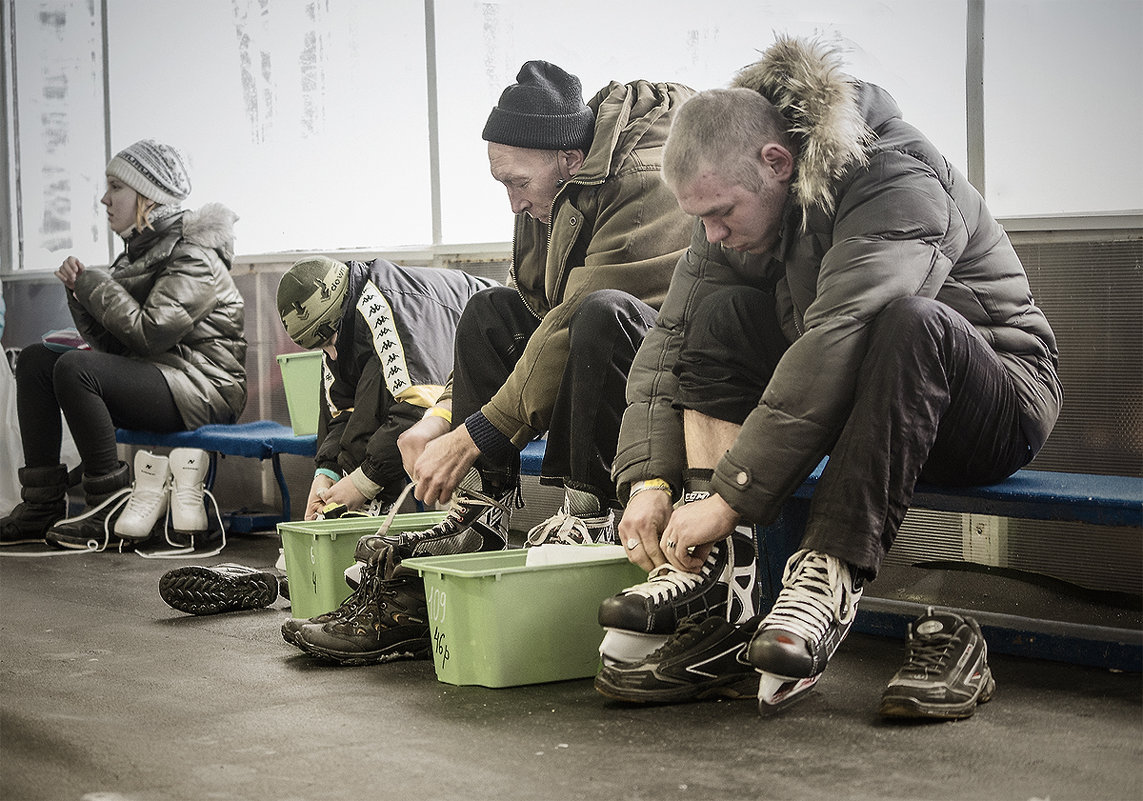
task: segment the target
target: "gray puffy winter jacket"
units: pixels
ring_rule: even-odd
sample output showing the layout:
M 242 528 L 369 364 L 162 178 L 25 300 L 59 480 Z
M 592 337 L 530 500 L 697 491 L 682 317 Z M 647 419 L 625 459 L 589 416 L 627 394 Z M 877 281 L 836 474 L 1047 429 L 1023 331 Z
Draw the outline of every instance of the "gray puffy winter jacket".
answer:
M 233 258 L 233 225 L 237 215 L 220 204 L 208 204 L 200 210 L 180 212 L 131 237 L 109 271 L 89 267 L 78 276 L 73 293 L 68 294 L 70 310 L 78 330 L 94 349 L 156 363 L 164 375 L 187 430 L 209 423 L 234 423 L 246 404 L 244 302 L 229 272 Z

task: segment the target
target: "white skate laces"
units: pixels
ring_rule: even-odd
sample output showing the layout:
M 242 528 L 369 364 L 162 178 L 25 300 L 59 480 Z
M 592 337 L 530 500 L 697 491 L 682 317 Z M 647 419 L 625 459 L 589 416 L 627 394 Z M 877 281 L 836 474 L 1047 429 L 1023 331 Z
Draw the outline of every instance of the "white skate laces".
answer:
M 614 514 L 609 509 L 607 515 L 587 516 L 582 517 L 571 514 L 565 501 L 564 507 L 550 518 L 531 529 L 527 535 L 526 546 L 531 547 L 546 544 L 563 544 L 580 545 L 614 541 Z
M 836 557 L 815 550 L 800 550 L 787 561 L 783 579 L 783 587 L 770 613 L 764 618 L 748 648 L 748 660 L 761 674 L 758 695 L 760 713 L 766 715 L 784 707 L 815 685 L 852 624 L 863 589 L 856 586 L 848 566 Z
M 783 579 L 783 588 L 770 612 L 764 620 L 761 629 L 778 628 L 796 635 L 811 643 L 821 643 L 830 627 L 835 625 L 846 630 L 855 616 L 857 600 L 861 597 L 861 589 L 854 590 L 848 568 L 840 560 L 817 551 L 799 551 L 787 563 Z
M 648 598 L 656 605 L 664 604 L 701 585 L 710 572 L 710 559 L 704 564 L 702 573 L 693 573 L 680 570 L 667 562 L 650 572 L 648 581 L 627 589 L 624 594 L 640 595 Z
M 667 563 L 656 568 L 649 574 L 648 581 L 625 590 L 623 594 L 636 594 L 649 598 L 656 606 L 668 603 L 690 591 L 712 582 L 726 585 L 727 599 L 725 614 L 727 621 L 738 625 L 754 615 L 753 585 L 754 575 L 754 560 L 743 571 L 748 586 L 744 587 L 738 579 L 735 561 L 735 548 L 733 537 L 728 537 L 712 550 L 705 561 L 699 573 L 685 572 Z M 718 576 L 712 578 L 713 572 L 719 568 L 721 560 L 720 548 L 726 548 L 725 559 Z
M 135 454 L 134 463 L 135 480 L 126 506 L 115 521 L 114 534 L 124 540 L 140 541 L 147 539 L 156 525 L 166 514 L 170 489 L 171 476 L 168 457 L 141 450 Z

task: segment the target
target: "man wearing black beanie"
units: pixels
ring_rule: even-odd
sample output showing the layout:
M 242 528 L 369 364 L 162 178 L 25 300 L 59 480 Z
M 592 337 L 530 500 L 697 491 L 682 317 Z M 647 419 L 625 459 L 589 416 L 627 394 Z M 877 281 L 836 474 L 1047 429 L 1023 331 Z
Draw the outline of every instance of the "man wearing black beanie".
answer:
M 674 83 L 612 82 L 585 104 L 579 78 L 546 61 L 527 61 L 491 111 L 483 131 L 493 177 L 506 188 L 515 220 L 510 286 L 485 289 L 470 298 L 456 331 L 454 372 L 440 401 L 398 439 L 405 468 L 416 483 L 415 497 L 428 504 L 454 499 L 445 521 L 428 530 L 362 540 L 358 555 L 380 548 L 365 565 L 359 592 L 368 592 L 367 572 L 411 555 L 452 553 L 500 548 L 506 545 L 511 501 L 519 482 L 519 452 L 530 440 L 548 434 L 541 481 L 565 487 L 563 509 L 528 533 L 529 544 L 614 541 L 613 512 L 618 506 L 611 474 L 630 364 L 665 295 L 675 265 L 689 239 L 690 222 L 660 179 L 661 156 L 674 112 L 694 91 Z M 351 651 L 354 663 L 392 658 L 398 643 L 384 624 L 353 625 L 365 608 L 354 595 L 346 603 L 344 616 L 301 627 L 302 650 L 336 659 Z

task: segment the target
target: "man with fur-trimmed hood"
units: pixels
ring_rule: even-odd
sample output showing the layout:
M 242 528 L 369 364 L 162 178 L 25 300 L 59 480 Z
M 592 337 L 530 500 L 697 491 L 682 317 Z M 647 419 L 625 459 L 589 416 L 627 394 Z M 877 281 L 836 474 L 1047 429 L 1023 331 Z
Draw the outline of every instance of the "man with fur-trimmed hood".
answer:
M 851 624 L 864 583 L 874 578 L 908 508 L 916 481 L 966 486 L 999 482 L 1032 460 L 1053 427 L 1061 404 L 1055 340 L 1014 249 L 975 188 L 910 124 L 884 89 L 842 75 L 837 52 L 821 43 L 782 37 L 729 88 L 700 93 L 683 105 L 674 122 L 664 157 L 664 177 L 684 211 L 698 218 L 692 243 L 679 262 L 660 315 L 634 361 L 613 475 L 627 507 L 618 531 L 632 561 L 652 571 L 649 581 L 604 602 L 599 616 L 608 631 L 604 668 L 596 682 L 601 692 L 628 700 L 668 700 L 754 692 L 761 671 L 760 708 L 768 712 L 814 685 Z M 977 624 L 947 613 L 927 616 L 912 627 L 909 653 L 920 658 L 931 643 L 954 641 L 937 670 L 907 664 L 884 691 L 883 715 L 965 717 L 993 691 Z M 773 522 L 788 497 L 828 453 L 800 548 L 789 560 L 774 609 L 762 619 L 753 616 L 754 552 L 746 524 Z M 673 633 L 675 637 L 645 660 L 642 656 Z

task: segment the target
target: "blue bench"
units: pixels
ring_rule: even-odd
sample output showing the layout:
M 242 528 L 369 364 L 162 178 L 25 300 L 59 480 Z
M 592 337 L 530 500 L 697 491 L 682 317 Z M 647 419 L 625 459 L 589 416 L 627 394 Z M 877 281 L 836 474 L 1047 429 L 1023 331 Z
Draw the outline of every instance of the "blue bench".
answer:
M 546 446 L 546 440 L 540 439 L 528 443 L 521 452 L 521 463 L 520 472 L 524 475 L 539 476 L 541 473 L 541 468 Z
M 921 484 L 916 487 L 911 508 L 1028 519 L 1068 521 L 1099 525 L 1143 528 L 1143 478 L 1029 470 L 1022 470 L 997 485 L 969 487 L 949 487 Z M 1132 671 L 1143 670 L 1143 633 L 1133 630 L 1066 623 L 971 610 L 957 610 L 975 617 L 981 624 L 994 651 Z M 765 604 L 771 603 L 780 590 L 785 561 L 800 544 L 813 492 L 829 459 L 822 460 L 788 501 L 776 523 L 758 529 L 759 543 L 763 550 L 760 581 Z M 924 605 L 866 596 L 860 604 L 855 629 L 869 633 L 903 637 L 906 623 L 924 612 Z M 521 473 L 539 476 L 544 452 L 544 440 L 530 442 L 521 452 Z
M 211 488 L 217 475 L 217 456 L 235 456 L 271 460 L 282 500 L 281 515 L 237 513 L 230 516 L 230 530 L 239 533 L 272 528 L 279 522 L 291 520 L 290 494 L 281 468 L 280 455 L 289 454 L 313 458 L 316 453 L 316 435 L 296 436 L 290 427 L 271 421 L 261 420 L 247 423 L 206 425 L 194 430 L 166 434 L 120 429 L 116 433 L 117 442 L 130 445 L 174 448 L 181 447 L 202 449 L 210 453 L 210 467 L 207 474 L 206 487 Z
M 912 507 L 938 511 L 971 513 L 1031 519 L 1083 522 L 1100 525 L 1143 527 L 1143 478 L 1029 470 L 1025 468 L 999 484 L 973 487 L 949 487 L 919 484 L 915 490 Z M 823 459 L 795 494 L 796 498 L 809 499 L 828 460 Z
M 1042 520 L 1053 520 L 1143 529 L 1143 478 L 1042 471 L 1026 469 L 993 486 L 951 487 L 918 484 L 910 508 Z M 1143 669 L 1143 633 L 1138 630 L 1079 624 L 963 609 L 955 611 L 974 616 L 982 626 L 993 651 L 1137 672 Z M 823 460 L 786 504 L 778 521 L 759 530 L 759 541 L 764 550 L 761 582 L 765 602 L 771 602 L 779 590 L 785 560 L 798 547 L 808 515 L 810 498 L 828 460 Z M 923 604 L 866 596 L 859 607 L 855 630 L 898 637 L 904 634 L 906 623 L 925 611 Z

